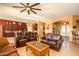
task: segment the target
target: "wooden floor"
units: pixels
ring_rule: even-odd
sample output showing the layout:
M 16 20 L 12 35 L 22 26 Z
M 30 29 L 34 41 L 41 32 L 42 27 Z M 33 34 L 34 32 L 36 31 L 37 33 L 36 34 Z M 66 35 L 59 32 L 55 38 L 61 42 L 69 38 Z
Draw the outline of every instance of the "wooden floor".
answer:
M 64 41 L 60 50 L 61 51 L 56 51 L 52 49 L 50 49 L 50 56 L 79 56 L 79 44 L 75 44 L 74 42 L 69 42 L 68 38 L 64 38 Z M 30 49 L 27 53 L 26 51 L 26 47 L 20 47 L 22 48 L 17 48 L 18 53 L 22 56 L 36 56 L 34 53 L 33 54 L 31 50 Z M 14 42 L 11 40 L 14 40 L 14 38 L 8 38 L 9 42 Z M 48 54 L 44 55 L 47 56 L 47 55 Z

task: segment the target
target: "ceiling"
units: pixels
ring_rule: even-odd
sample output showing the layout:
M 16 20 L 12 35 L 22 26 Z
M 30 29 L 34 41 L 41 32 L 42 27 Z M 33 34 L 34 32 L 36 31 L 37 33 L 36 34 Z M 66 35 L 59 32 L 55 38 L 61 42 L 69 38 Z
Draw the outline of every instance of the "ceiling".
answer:
M 18 6 L 16 5 L 20 6 L 18 5 L 22 6 L 18 3 L 0 3 L 0 20 L 1 18 L 4 19 L 12 20 L 24 22 L 29 22 L 30 20 L 30 22 L 34 21 L 38 21 L 36 22 L 41 21 L 51 20 L 52 19 L 53 20 L 59 17 L 69 15 L 79 15 L 79 3 L 40 3 L 40 5 L 34 7 L 42 9 L 41 11 L 37 11 L 36 10 L 37 14 L 35 14 L 31 12 L 31 13 L 29 16 L 27 13 L 27 11 L 26 11 L 22 13 L 19 12 L 23 9 L 19 8 L 14 8 L 11 6 Z M 35 3 L 31 3 L 31 5 L 33 4 Z

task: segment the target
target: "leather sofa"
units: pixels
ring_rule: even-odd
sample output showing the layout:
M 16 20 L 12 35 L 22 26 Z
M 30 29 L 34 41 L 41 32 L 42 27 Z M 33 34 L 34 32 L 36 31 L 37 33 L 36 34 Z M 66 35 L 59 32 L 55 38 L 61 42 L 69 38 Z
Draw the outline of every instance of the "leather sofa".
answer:
M 12 45 L 14 44 L 9 43 L 7 39 L 3 37 L 0 37 L 0 56 L 19 56 L 19 53 L 18 55 L 16 48 Z
M 27 42 L 37 40 L 37 32 L 27 32 L 26 36 Z
M 58 51 L 59 51 L 62 45 L 63 40 L 61 35 L 57 34 L 53 34 L 49 33 L 50 34 L 47 34 L 43 37 L 41 38 L 43 38 L 41 42 L 45 43 L 51 46 L 49 47 L 52 48 Z
M 26 40 L 24 36 L 22 36 L 22 32 L 17 32 L 15 35 L 14 44 L 16 48 L 20 47 L 25 46 L 26 42 Z
M 37 40 L 37 33 L 35 32 L 26 32 L 25 35 L 22 35 L 21 31 L 20 33 L 17 33 L 17 38 L 16 36 L 14 42 L 15 40 L 15 45 L 18 49 L 18 47 L 22 47 L 26 45 L 26 42 Z

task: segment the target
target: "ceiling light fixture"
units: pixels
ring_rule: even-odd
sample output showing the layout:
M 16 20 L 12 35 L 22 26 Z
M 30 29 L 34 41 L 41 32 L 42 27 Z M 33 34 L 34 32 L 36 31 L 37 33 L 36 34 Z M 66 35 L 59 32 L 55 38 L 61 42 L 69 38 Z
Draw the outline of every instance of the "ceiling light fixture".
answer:
M 40 4 L 41 3 L 36 3 L 32 5 L 29 4 L 31 3 L 27 3 L 23 4 L 25 3 L 19 3 L 23 6 L 12 6 L 15 8 L 20 8 L 24 9 L 19 12 L 23 12 L 27 10 L 28 15 L 30 15 L 30 11 L 34 13 L 35 14 L 36 14 L 38 13 L 34 10 L 38 10 L 41 11 L 41 9 L 37 8 L 34 7 Z
M 28 8 L 25 9 L 30 10 L 29 6 Z

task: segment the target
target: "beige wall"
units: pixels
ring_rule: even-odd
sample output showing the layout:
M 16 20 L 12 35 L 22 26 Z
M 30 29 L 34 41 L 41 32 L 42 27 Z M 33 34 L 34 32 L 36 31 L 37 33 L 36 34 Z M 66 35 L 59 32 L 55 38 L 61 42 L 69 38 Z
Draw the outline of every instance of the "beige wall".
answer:
M 76 25 L 76 20 L 79 20 L 79 16 L 78 15 L 74 15 L 72 16 L 73 18 L 73 24 Z
M 75 15 L 74 17 L 73 15 L 74 22 L 74 26 L 77 26 L 76 31 L 77 29 L 78 33 L 79 33 L 79 16 Z M 75 21 L 77 21 L 78 19 L 78 22 Z
M 27 31 L 32 31 L 32 27 L 33 29 L 32 24 L 34 23 L 29 23 L 25 24 L 27 25 Z
M 73 27 L 74 26 L 76 25 L 76 20 L 78 20 L 79 18 L 79 16 L 75 15 L 71 15 L 73 16 L 66 16 L 60 17 L 54 20 L 52 19 L 45 22 L 45 33 L 51 33 L 54 26 L 57 26 L 55 25 L 51 25 L 54 23 L 59 21 L 60 23 L 62 21 L 70 23 L 69 24 L 69 41 L 72 41 L 73 37 L 72 35 Z M 38 22 L 38 35 L 42 36 L 43 34 L 43 29 L 42 25 L 43 23 L 42 22 Z M 27 26 L 29 30 L 32 30 L 32 23 L 28 23 Z M 47 28 L 48 28 L 48 29 L 47 30 Z
M 0 25 L 0 36 L 2 36 L 2 25 Z
M 72 16 L 62 16 L 64 17 L 60 17 L 54 20 L 52 19 L 51 21 L 47 22 L 46 21 L 46 25 L 49 25 L 56 22 L 61 21 L 69 22 L 69 40 L 72 41 L 72 34 L 73 26 L 72 28 L 73 24 L 73 20 Z M 52 32 L 53 25 L 50 27 L 51 29 Z
M 39 41 L 40 39 L 41 41 L 40 37 L 44 36 L 43 35 L 43 27 L 45 23 L 41 22 L 35 22 L 38 24 L 37 28 L 38 26 L 37 32 L 39 36 Z M 28 24 L 27 22 L 27 27 L 28 31 L 32 31 L 33 27 L 32 24 L 33 26 L 34 22 L 29 22 Z
M 73 38 L 72 33 L 71 31 L 75 30 L 73 28 L 73 26 L 76 26 L 76 21 L 77 19 L 78 21 L 79 17 L 78 15 L 73 15 L 68 19 L 72 19 L 70 20 L 69 21 L 69 25 L 70 29 L 69 27 L 70 33 L 70 40 L 71 42 Z
M 73 37 L 72 36 L 73 26 L 76 25 L 76 20 L 78 20 L 79 18 L 79 16 L 75 15 L 71 15 L 73 16 L 66 16 L 60 17 L 56 19 L 52 20 L 54 19 L 49 20 L 45 22 L 45 33 L 49 33 L 53 31 L 52 30 L 55 25 L 51 25 L 54 23 L 59 21 L 61 21 L 59 22 L 64 21 L 69 23 L 69 40 L 72 41 Z M 43 24 L 42 26 L 43 23 L 42 22 L 38 22 L 38 35 L 42 36 L 43 34 Z M 32 24 L 34 23 L 27 23 L 27 26 L 29 30 L 32 30 Z M 47 29 L 48 28 L 50 29 Z
M 60 17 L 54 20 L 52 19 L 45 22 L 45 33 L 51 33 L 53 28 L 55 25 L 51 25 L 54 23 L 60 21 L 61 22 L 62 21 L 69 22 L 69 39 L 71 42 L 73 37 L 72 36 L 73 26 L 76 25 L 76 20 L 78 20 L 79 18 L 79 16 L 75 15 L 71 15 L 73 16 L 66 16 Z M 38 33 L 41 37 L 43 35 L 43 31 L 42 22 L 38 22 Z M 34 23 L 30 22 L 32 23 L 27 23 L 27 27 L 29 31 L 32 31 L 32 24 Z M 47 30 L 47 28 L 48 28 L 48 29 Z
M 43 23 L 42 22 L 38 22 L 38 30 L 39 40 L 42 40 L 40 39 L 43 35 Z
M 52 27 L 53 29 L 52 24 L 52 20 L 49 20 L 45 22 L 45 33 L 51 33 L 52 31 Z

